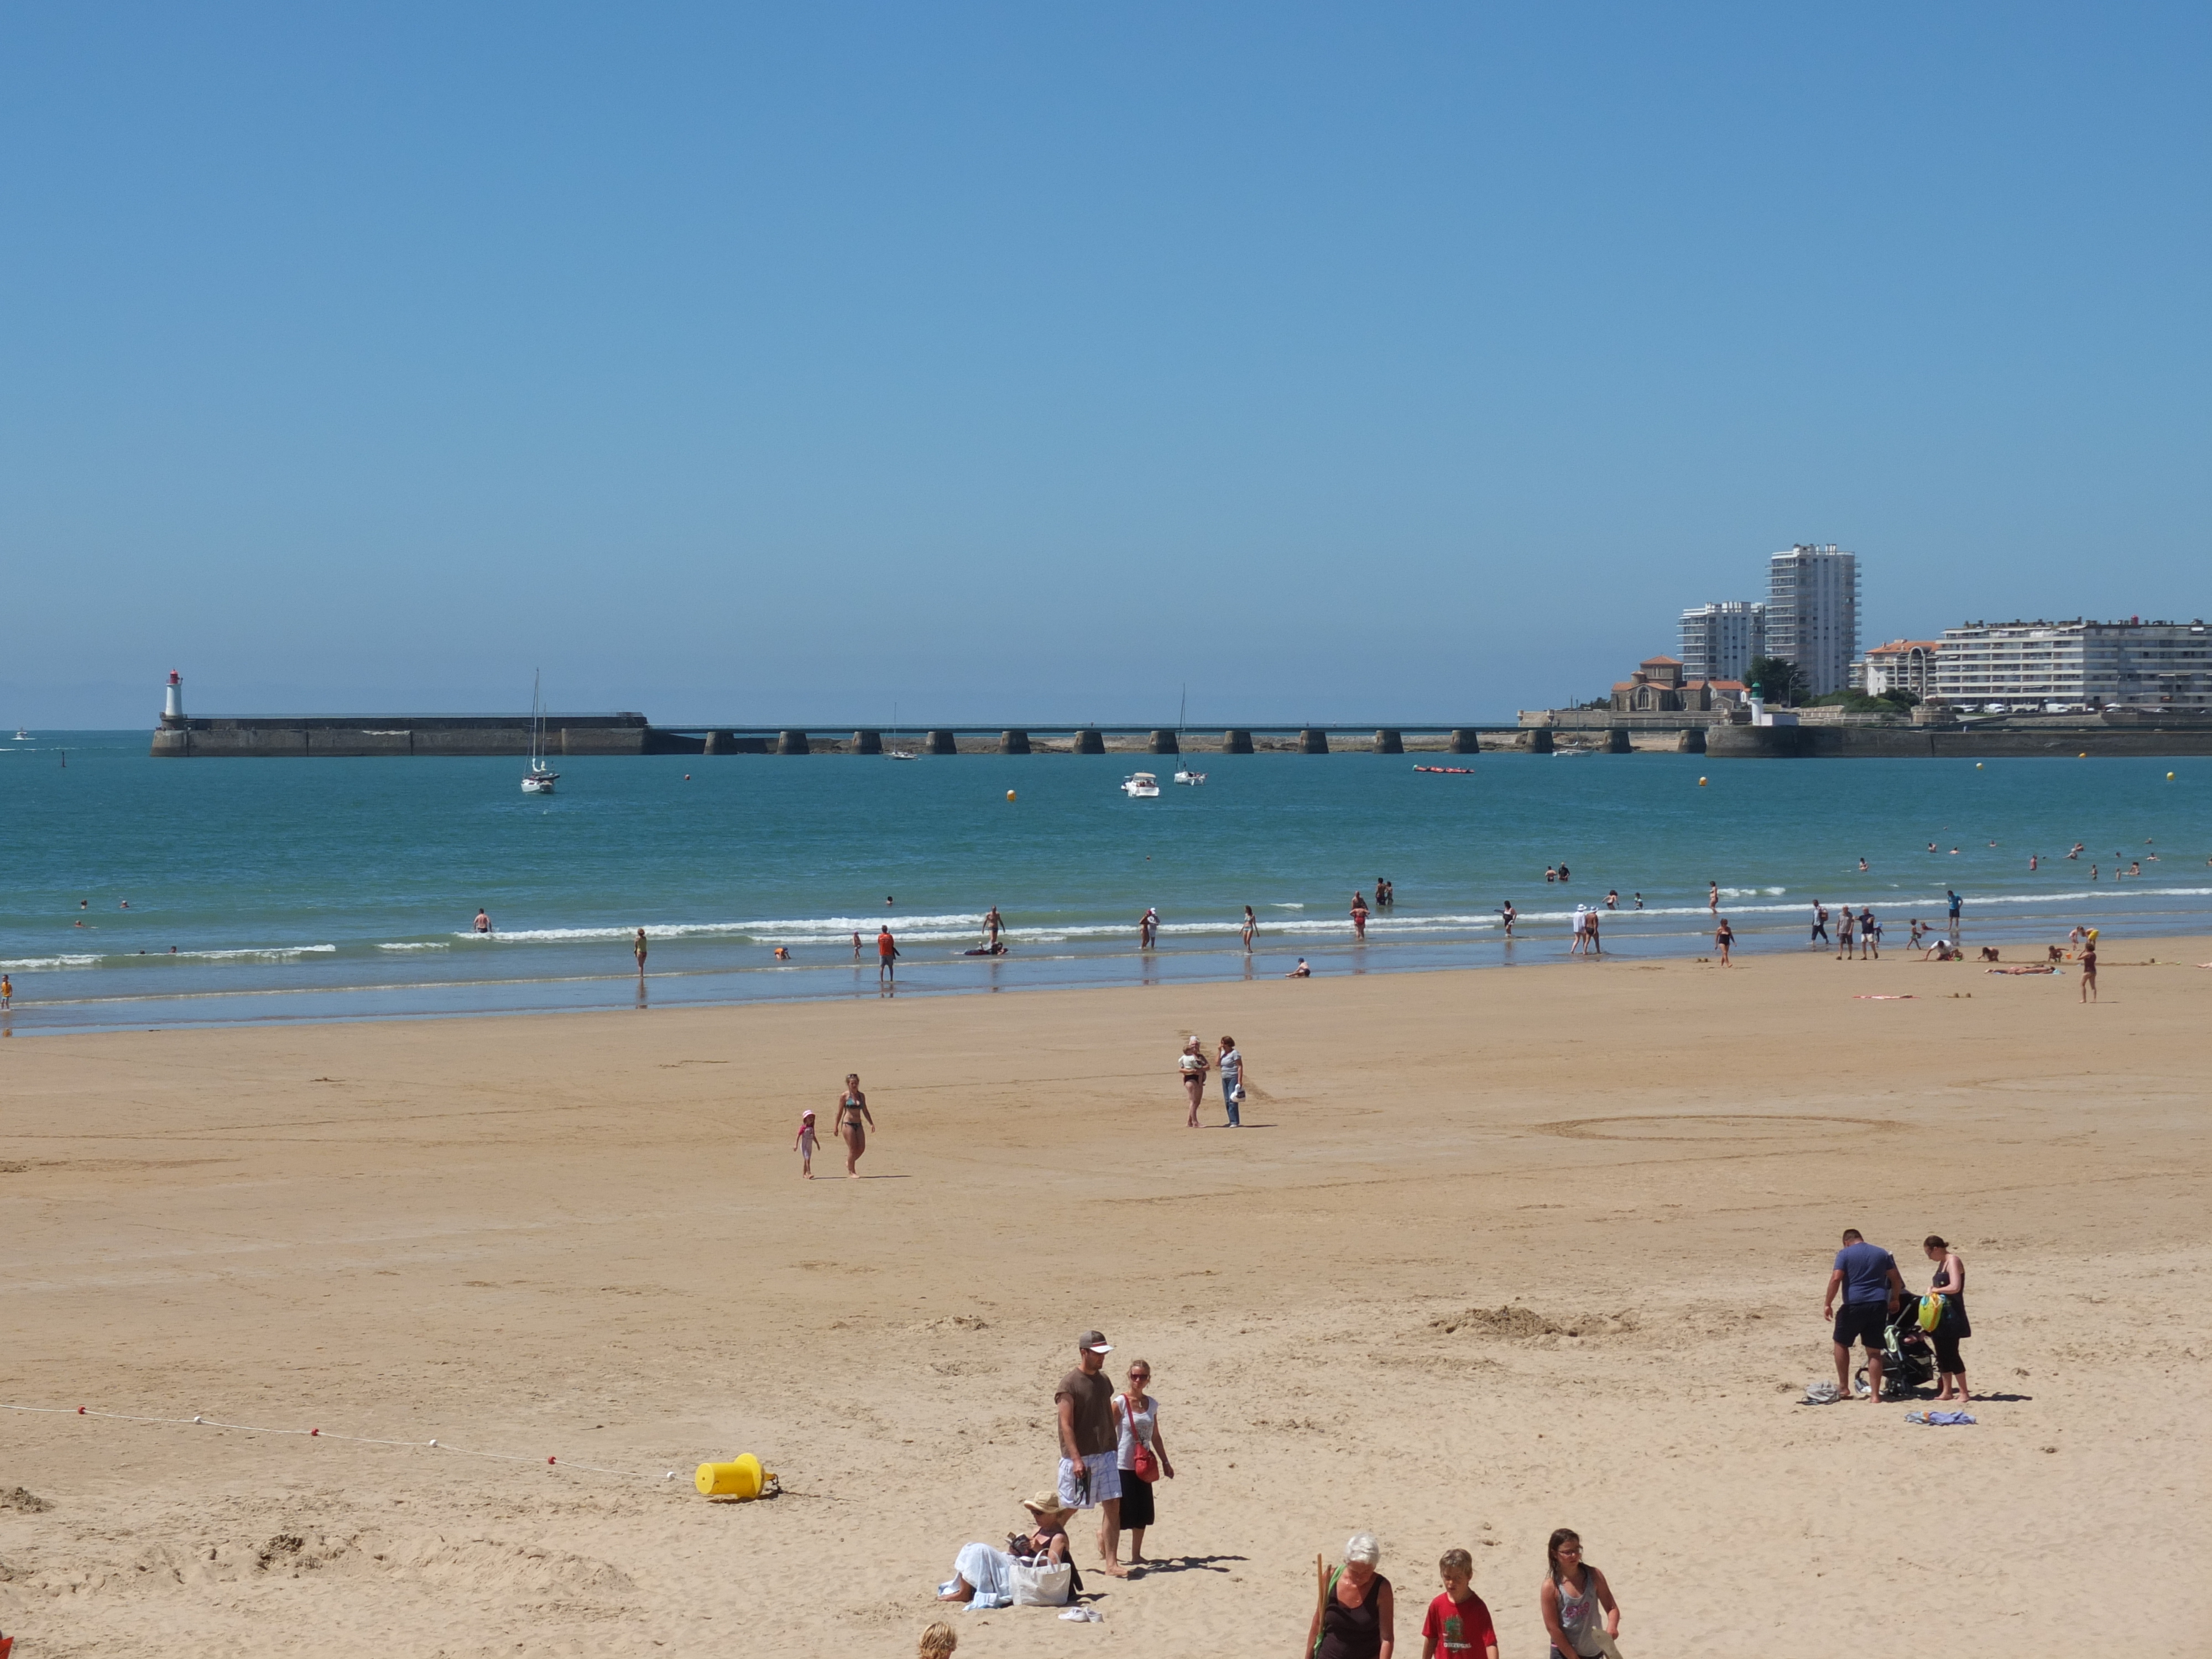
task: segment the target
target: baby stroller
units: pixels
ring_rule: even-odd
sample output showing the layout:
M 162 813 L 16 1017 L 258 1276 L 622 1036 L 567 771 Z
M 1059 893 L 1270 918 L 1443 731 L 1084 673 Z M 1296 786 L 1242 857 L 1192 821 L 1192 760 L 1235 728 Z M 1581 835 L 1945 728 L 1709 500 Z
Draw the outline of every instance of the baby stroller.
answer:
M 1936 1381 L 1936 1367 L 1933 1345 L 1918 1326 L 1919 1298 L 1906 1295 L 1897 1312 L 1890 1316 L 1885 1328 L 1883 1344 L 1883 1399 L 1896 1400 L 1912 1397 L 1919 1388 Z M 1862 1394 L 1869 1389 L 1868 1370 L 1862 1366 L 1855 1375 L 1855 1385 Z

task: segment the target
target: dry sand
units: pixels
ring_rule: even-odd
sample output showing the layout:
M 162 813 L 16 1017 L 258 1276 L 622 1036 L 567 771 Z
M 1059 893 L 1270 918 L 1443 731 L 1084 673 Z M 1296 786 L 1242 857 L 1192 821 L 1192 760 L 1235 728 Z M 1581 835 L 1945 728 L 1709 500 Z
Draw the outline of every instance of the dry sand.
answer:
M 1976 1651 L 2208 1652 L 2206 1108 L 2209 941 L 2117 946 L 2100 1007 L 2078 1006 L 2075 980 L 2010 979 L 1907 959 L 1571 963 L 1494 971 L 799 1006 L 20 1040 L 0 1045 L 0 1229 L 6 1260 L 0 1401 L 391 1437 L 413 1449 L 76 1417 L 0 1414 L 0 1621 L 24 1659 L 55 1655 L 910 1654 L 959 1544 L 1001 1535 L 1052 1468 L 1051 1386 L 1086 1324 L 1152 1363 L 1177 1480 L 1162 1484 L 1154 1573 L 1099 1589 L 1097 1626 L 1029 1609 L 954 1615 L 967 1654 L 1290 1655 L 1305 1630 L 1314 1554 L 1371 1527 L 1401 1592 L 1400 1650 L 1412 1656 L 1442 1549 L 1470 1547 L 1509 1659 L 1541 1656 L 1534 1601 L 1547 1529 L 1574 1524 L 1622 1597 L 1629 1656 L 1861 1656 L 1933 1642 Z M 1801 1406 L 1803 1383 L 1832 1371 L 1819 1301 L 1844 1224 L 1893 1248 L 1917 1285 L 1928 1231 L 1963 1243 L 1977 1335 L 1966 1348 L 1979 1427 L 1914 1429 L 1901 1406 Z M 789 1145 L 801 1105 L 828 1109 L 848 1068 L 861 1071 L 880 1125 L 859 1181 L 800 1181 Z M 1246 1130 L 1188 1132 L 1172 1063 L 1182 1034 L 1238 1035 L 1255 1085 Z M 739 1506 L 696 1498 L 692 1465 L 748 1449 L 781 1474 L 792 1495 Z M 420 1448 L 429 1438 L 536 1461 L 499 1462 Z

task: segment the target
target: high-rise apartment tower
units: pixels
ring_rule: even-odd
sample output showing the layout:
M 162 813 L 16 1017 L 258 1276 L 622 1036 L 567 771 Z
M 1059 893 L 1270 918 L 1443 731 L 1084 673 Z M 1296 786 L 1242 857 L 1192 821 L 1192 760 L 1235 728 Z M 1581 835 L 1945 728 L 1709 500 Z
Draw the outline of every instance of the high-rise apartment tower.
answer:
M 1851 664 L 1857 653 L 1858 587 L 1856 555 L 1828 545 L 1800 544 L 1770 558 L 1770 593 L 1765 618 L 1767 653 L 1792 662 L 1802 673 L 1808 696 L 1816 696 L 1849 689 Z
M 1755 601 L 1727 601 L 1711 603 L 1682 611 L 1680 621 L 1680 649 L 1685 678 L 1690 681 L 1711 680 L 1746 681 L 1753 659 L 1766 654 L 1766 606 Z

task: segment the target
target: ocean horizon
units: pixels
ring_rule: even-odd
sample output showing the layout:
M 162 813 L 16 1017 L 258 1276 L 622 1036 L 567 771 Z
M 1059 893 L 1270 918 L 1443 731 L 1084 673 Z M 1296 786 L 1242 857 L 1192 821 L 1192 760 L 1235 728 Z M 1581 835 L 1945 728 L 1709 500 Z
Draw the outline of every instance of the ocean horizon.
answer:
M 7 1034 L 879 997 L 873 935 L 887 921 L 899 942 L 898 996 L 1280 975 L 1302 955 L 1319 975 L 1527 964 L 1564 957 L 1575 905 L 1603 906 L 1606 952 L 1633 958 L 1710 953 L 1709 880 L 1744 952 L 1805 949 L 1813 903 L 1873 907 L 1897 953 L 1914 917 L 1939 927 L 1955 888 L 1969 945 L 2039 945 L 2086 923 L 2116 939 L 2212 930 L 2212 768 L 2199 759 L 1867 760 L 1821 765 L 1662 755 L 1467 757 L 1468 775 L 1415 772 L 1430 757 L 1206 755 L 1206 785 L 1132 801 L 1118 787 L 1128 771 L 1174 766 L 1144 756 L 562 757 L 559 793 L 524 795 L 508 757 L 155 761 L 143 732 L 50 733 L 0 746 L 9 879 L 0 899 L 0 965 L 15 983 Z M 1347 907 L 1381 875 L 1399 894 L 1355 944 Z M 970 958 L 992 904 L 1005 916 L 1008 956 Z M 1139 949 L 1138 920 L 1148 906 L 1160 914 L 1158 947 Z M 629 955 L 638 926 L 651 945 L 642 992 Z M 1238 938 L 1245 903 L 1261 926 L 1250 958 Z M 1497 913 L 1509 899 L 1521 915 L 1510 945 Z

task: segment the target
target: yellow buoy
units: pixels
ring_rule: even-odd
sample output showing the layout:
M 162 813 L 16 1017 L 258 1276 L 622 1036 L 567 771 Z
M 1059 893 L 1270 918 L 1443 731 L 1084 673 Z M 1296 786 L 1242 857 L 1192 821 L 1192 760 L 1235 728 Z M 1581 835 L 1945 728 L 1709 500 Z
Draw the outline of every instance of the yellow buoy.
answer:
M 2172 770 L 2166 775 L 2167 781 L 2173 781 L 2175 778 L 2175 775 Z
M 2087 758 L 2087 751 L 2080 751 L 2078 757 Z
M 1984 769 L 1984 763 L 1977 763 L 1976 766 L 1976 769 Z
M 1708 780 L 1705 776 L 1701 776 L 1698 781 L 1698 787 L 1706 787 Z
M 731 1462 L 701 1463 L 695 1474 L 696 1489 L 702 1495 L 748 1500 L 759 1498 L 767 1482 L 775 1478 L 764 1472 L 757 1456 L 744 1453 Z
M 1017 800 L 1017 793 L 1012 790 L 1007 790 L 1006 799 L 1009 803 Z

